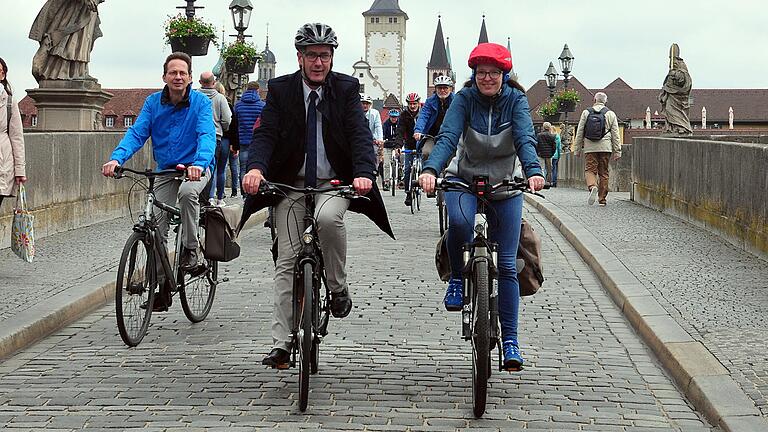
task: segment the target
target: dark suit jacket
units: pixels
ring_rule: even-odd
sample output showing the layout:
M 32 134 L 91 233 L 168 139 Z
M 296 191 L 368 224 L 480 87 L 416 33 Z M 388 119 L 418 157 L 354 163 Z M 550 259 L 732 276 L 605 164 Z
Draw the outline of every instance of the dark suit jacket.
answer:
M 324 148 L 328 159 L 339 180 L 346 184 L 352 184 L 353 178 L 362 177 L 373 180 L 373 188 L 368 195 L 370 200 L 352 200 L 349 209 L 366 215 L 382 230 L 394 238 L 383 202 L 375 181 L 377 173 L 375 156 L 372 150 L 373 138 L 359 102 L 359 81 L 353 77 L 331 71 L 323 88 L 323 98 L 317 106 L 322 117 Z M 269 80 L 267 101 L 261 116 L 261 126 L 255 129 L 246 170 L 259 169 L 267 180 L 287 184 L 294 184 L 305 159 L 306 119 L 301 71 L 294 73 Z M 277 203 L 278 198 L 256 195 L 246 199 L 241 226 L 250 214 L 260 209 Z

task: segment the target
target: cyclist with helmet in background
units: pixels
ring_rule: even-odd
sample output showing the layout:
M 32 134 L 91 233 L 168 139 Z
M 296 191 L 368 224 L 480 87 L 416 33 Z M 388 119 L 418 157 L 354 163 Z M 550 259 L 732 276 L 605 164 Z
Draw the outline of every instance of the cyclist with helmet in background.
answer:
M 376 169 L 377 173 L 381 173 L 381 164 L 383 160 L 383 138 L 382 123 L 380 114 L 377 109 L 372 108 L 373 100 L 371 96 L 361 92 L 360 97 L 361 105 L 369 127 L 373 136 L 372 149 L 377 160 Z
M 269 80 L 269 96 L 260 118 L 260 126 L 254 131 L 246 174 L 243 180 L 243 190 L 250 194 L 256 194 L 265 179 L 298 187 L 328 187 L 333 178 L 352 185 L 360 195 L 365 195 L 371 200 L 353 200 L 320 194 L 316 196 L 317 209 L 315 215 L 327 278 L 326 282 L 331 294 L 331 313 L 336 319 L 349 315 L 352 305 L 347 281 L 346 266 L 347 244 L 344 217 L 347 210 L 363 213 L 389 235 L 393 235 L 382 199 L 374 181 L 377 174 L 374 155 L 370 148 L 373 138 L 362 111 L 359 93 L 359 81 L 351 76 L 331 71 L 335 50 L 338 46 L 336 34 L 328 25 L 312 22 L 301 27 L 295 38 L 299 71 Z M 277 235 L 277 254 L 274 283 L 274 305 L 272 327 L 273 348 L 261 363 L 274 368 L 288 368 L 291 336 L 294 253 L 299 247 L 298 233 L 302 232 L 303 207 L 274 195 L 259 194 L 247 197 L 239 229 L 243 226 L 249 215 L 267 206 L 275 206 L 275 220 Z M 292 199 L 302 195 L 288 194 Z
M 398 132 L 400 111 L 396 109 L 391 109 L 388 113 L 388 118 L 383 124 L 384 149 L 383 162 L 383 170 L 380 170 L 380 174 L 384 180 L 383 183 L 383 188 L 386 192 L 391 187 L 395 187 L 398 185 L 390 185 L 390 181 L 391 175 L 389 163 L 393 152 L 397 152 L 399 159 L 399 148 L 402 147 L 402 139 Z
M 400 134 L 403 139 L 403 148 L 409 150 L 416 150 L 417 144 L 418 143 L 414 135 L 415 126 L 421 110 L 420 101 L 420 96 L 414 92 L 406 95 L 406 108 L 401 114 L 399 122 L 400 124 Z M 403 178 L 406 179 L 410 178 L 411 165 L 413 160 L 413 153 L 405 154 L 403 165 Z M 404 188 L 406 192 L 405 205 L 410 206 L 411 204 L 409 190 L 410 192 L 410 184 L 405 180 Z
M 508 76 L 512 66 L 511 54 L 505 47 L 492 43 L 482 43 L 473 49 L 467 62 L 472 71 L 472 77 L 457 94 L 455 99 L 445 116 L 437 142 L 419 177 L 420 184 L 426 193 L 434 193 L 437 175 L 447 166 L 446 175 L 471 184 L 475 175 L 487 175 L 491 184 L 513 178 L 516 158 L 520 159 L 530 190 L 543 189 L 544 181 L 536 152 L 536 139 L 527 98 L 521 85 Z M 491 202 L 488 216 L 490 240 L 498 244 L 498 270 L 499 312 L 502 331 L 503 366 L 508 370 L 520 370 L 524 362 L 519 348 L 518 337 L 519 284 L 516 268 L 516 257 L 520 234 L 523 199 L 520 191 L 497 195 Z M 458 311 L 462 309 L 463 282 L 462 277 L 462 245 L 472 241 L 477 198 L 473 195 L 460 192 L 445 192 L 445 198 L 450 222 L 448 230 L 447 245 L 451 267 L 451 275 L 444 301 L 447 311 Z
M 434 138 L 424 138 L 425 134 L 435 138 L 438 135 L 446 112 L 454 98 L 453 88 L 454 84 L 452 78 L 446 75 L 439 75 L 434 80 L 435 93 L 426 100 L 422 109 L 414 131 L 414 138 L 419 142 L 418 148 L 421 152 L 424 159 L 428 158 L 434 145 Z

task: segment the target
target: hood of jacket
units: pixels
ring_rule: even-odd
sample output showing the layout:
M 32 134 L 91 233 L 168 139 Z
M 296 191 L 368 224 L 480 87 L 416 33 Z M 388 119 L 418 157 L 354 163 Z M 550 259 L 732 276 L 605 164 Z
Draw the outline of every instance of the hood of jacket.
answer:
M 261 101 L 261 99 L 259 95 L 257 90 L 248 90 L 241 95 L 241 100 L 243 103 L 252 104 Z

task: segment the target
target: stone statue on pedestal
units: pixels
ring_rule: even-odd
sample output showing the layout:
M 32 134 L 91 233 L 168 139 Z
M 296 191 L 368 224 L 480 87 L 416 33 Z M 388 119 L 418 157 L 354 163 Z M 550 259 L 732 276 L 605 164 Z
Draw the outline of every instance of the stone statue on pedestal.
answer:
M 84 80 L 97 81 L 88 74 L 88 64 L 95 39 L 102 36 L 97 6 L 105 0 L 47 0 L 30 29 L 29 38 L 39 42 L 40 46 L 33 59 L 32 74 L 39 83 L 45 80 Z
M 662 133 L 667 136 L 690 136 L 692 133 L 688 112 L 690 107 L 689 97 L 692 86 L 692 81 L 685 64 L 683 60 L 679 55 L 679 48 L 677 44 L 673 44 L 670 49 L 670 69 L 664 81 L 663 88 L 661 93 L 658 98 L 662 108 L 662 113 L 666 119 L 666 124 Z

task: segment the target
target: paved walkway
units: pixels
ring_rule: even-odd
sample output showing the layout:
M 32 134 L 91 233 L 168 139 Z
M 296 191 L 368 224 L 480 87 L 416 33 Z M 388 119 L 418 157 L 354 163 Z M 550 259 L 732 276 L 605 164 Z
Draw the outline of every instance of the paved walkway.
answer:
M 768 262 L 736 248 L 715 235 L 675 218 L 632 202 L 627 193 L 610 193 L 607 207 L 590 206 L 586 205 L 587 193 L 581 190 L 558 188 L 546 192 L 548 205 L 552 205 L 576 219 L 619 259 L 622 264 L 648 289 L 669 314 L 695 339 L 701 342 L 728 370 L 730 374 L 755 403 L 764 417 L 768 417 L 768 351 L 765 347 L 768 340 Z
M 263 368 L 259 362 L 269 349 L 272 273 L 267 230 L 256 228 L 242 234 L 243 255 L 236 261 L 222 265 L 221 275 L 230 279 L 220 287 L 211 317 L 196 326 L 187 322 L 176 303 L 169 313 L 154 314 L 149 334 L 138 348 L 128 349 L 119 341 L 111 304 L 0 363 L 0 430 L 184 430 L 295 430 L 299 429 L 425 431 L 494 430 L 682 431 L 691 432 L 713 430 L 685 400 L 568 241 L 543 216 L 530 209 L 527 215 L 543 238 L 548 281 L 544 291 L 522 302 L 521 341 L 528 368 L 517 374 L 494 373 L 490 383 L 488 412 L 483 420 L 471 417 L 470 348 L 459 336 L 459 315 L 442 310 L 443 284 L 436 281 L 432 255 L 437 235 L 437 216 L 432 200 L 419 215 L 411 216 L 399 197 L 387 199 L 398 241 L 389 240 L 360 215 L 349 215 L 349 264 L 355 308 L 347 319 L 331 321 L 330 334 L 321 347 L 321 373 L 312 377 L 309 408 L 305 414 L 297 413 L 297 375 L 295 370 L 277 372 Z

